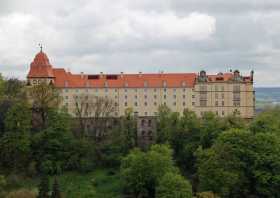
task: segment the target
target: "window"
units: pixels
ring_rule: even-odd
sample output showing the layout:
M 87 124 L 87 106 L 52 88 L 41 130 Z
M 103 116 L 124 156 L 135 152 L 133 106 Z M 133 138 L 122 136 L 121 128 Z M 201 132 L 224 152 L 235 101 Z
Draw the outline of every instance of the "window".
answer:
M 207 100 L 200 100 L 200 106 L 202 107 L 206 107 L 207 105 Z
M 218 106 L 218 101 L 215 101 L 215 106 Z
M 164 99 L 166 99 L 166 95 L 164 95 Z
M 218 115 L 218 111 L 216 111 L 216 115 Z
M 166 105 L 166 102 L 165 102 L 162 104 Z
M 164 92 L 168 91 L 166 90 L 168 89 L 164 88 Z
M 68 93 L 68 89 L 65 89 L 65 92 Z
M 219 86 L 215 85 L 215 91 L 218 91 L 218 87 Z
M 147 102 L 145 102 L 144 105 L 147 106 Z
M 234 85 L 233 88 L 233 92 L 240 92 L 240 85 Z
M 173 105 L 176 106 L 176 102 L 174 102 Z
M 233 102 L 233 106 L 240 106 L 240 100 L 238 101 L 239 100 L 234 100 Z
M 147 88 L 146 89 L 145 87 L 144 92 L 147 92 Z
M 138 103 L 136 102 L 134 102 L 134 106 L 138 106 Z
M 183 102 L 183 106 L 185 106 L 185 102 Z
M 115 102 L 115 106 L 118 106 L 118 104 L 119 103 Z
M 221 86 L 221 91 L 224 91 L 224 86 Z
M 195 106 L 195 102 L 192 102 L 192 106 Z
M 222 93 L 221 96 L 222 99 L 224 99 L 224 93 Z
M 154 99 L 157 99 L 157 95 L 154 95 Z
M 145 137 L 145 131 L 144 130 L 141 132 L 143 137 L 144 135 Z
M 107 87 L 105 90 L 106 94 L 108 91 Z
M 176 95 L 173 95 L 173 98 L 176 99 Z
M 68 96 L 65 96 L 65 99 L 68 99 Z
M 173 92 L 176 92 L 176 89 L 174 87 Z
M 222 106 L 224 106 L 224 101 L 222 101 Z
M 224 113 L 226 112 L 222 111 L 222 115 L 226 114 Z
M 145 95 L 144 98 L 147 99 L 147 95 Z
M 148 120 L 148 126 L 151 127 L 152 125 L 152 120 Z
M 127 106 L 127 102 L 126 103 L 125 101 L 124 106 Z
M 135 89 L 135 93 L 136 92 L 139 90 Z
M 145 114 L 146 117 L 148 113 L 147 112 L 143 113 Z
M 137 99 L 137 95 L 135 95 L 134 98 Z
M 123 91 L 127 92 L 127 89 L 126 89 Z
M 115 89 L 115 93 L 116 92 L 119 90 Z
M 141 121 L 141 126 L 145 126 L 146 121 L 147 120 L 143 119 Z
M 158 90 L 155 88 L 154 91 L 155 92 Z
M 185 97 L 187 96 L 183 95 L 183 99 L 187 98 Z
M 193 100 L 195 97 L 195 95 L 192 95 Z
M 127 95 L 125 95 L 125 99 L 127 99 Z
M 219 98 L 218 95 L 219 97 L 218 93 L 215 93 L 215 99 L 218 99 Z
M 205 85 L 201 86 L 199 88 L 200 91 L 207 91 L 207 86 Z
M 154 106 L 157 106 L 157 102 L 154 102 Z

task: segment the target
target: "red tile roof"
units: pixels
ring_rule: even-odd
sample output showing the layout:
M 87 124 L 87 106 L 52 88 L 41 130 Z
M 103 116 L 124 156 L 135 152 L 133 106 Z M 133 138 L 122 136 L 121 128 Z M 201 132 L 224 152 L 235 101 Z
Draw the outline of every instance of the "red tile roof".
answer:
M 96 75 L 100 79 L 90 79 L 89 75 L 82 74 L 78 75 L 67 72 L 63 69 L 53 69 L 55 77 L 55 85 L 58 87 L 67 87 L 71 88 L 80 87 L 111 87 L 109 88 L 122 87 L 139 88 L 147 86 L 148 87 L 163 87 L 164 82 L 166 83 L 166 87 L 183 87 L 181 86 L 189 87 L 193 87 L 195 82 L 196 77 L 196 73 L 177 73 L 145 74 L 117 74 L 119 75 L 113 74 L 104 74 Z M 114 76 L 117 79 L 106 79 L 110 76 Z
M 49 62 L 49 60 L 47 56 L 44 52 L 40 51 L 35 57 L 33 61 L 30 66 L 30 70 L 28 75 L 28 79 L 30 77 L 43 77 L 41 78 L 50 77 L 54 77 L 52 66 Z
M 54 82 L 55 86 L 60 88 L 64 87 L 75 88 L 98 87 L 107 87 L 111 88 L 124 87 L 132 88 L 155 87 L 194 87 L 196 80 L 198 76 L 196 73 L 169 73 L 147 74 L 106 74 L 94 75 L 78 74 L 74 74 L 67 72 L 61 68 L 53 68 L 49 61 L 48 57 L 45 53 L 41 51 L 36 56 L 31 64 L 30 70 L 27 78 L 39 78 L 43 77 L 54 78 Z M 216 75 L 207 75 L 207 82 L 217 82 L 228 81 L 234 78 L 234 73 L 220 73 Z M 247 76 L 248 77 L 243 77 L 243 81 L 250 81 L 251 78 Z

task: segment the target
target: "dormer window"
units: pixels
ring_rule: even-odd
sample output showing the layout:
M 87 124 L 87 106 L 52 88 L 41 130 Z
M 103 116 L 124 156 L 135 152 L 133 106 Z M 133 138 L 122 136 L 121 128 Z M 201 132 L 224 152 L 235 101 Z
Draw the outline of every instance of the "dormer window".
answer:
M 163 81 L 163 87 L 167 87 L 167 82 L 165 81 Z
M 148 82 L 146 81 L 144 81 L 144 87 L 148 87 Z
M 185 87 L 186 86 L 186 82 L 184 80 L 182 83 L 182 87 Z
M 104 87 L 108 87 L 108 82 L 106 80 L 104 83 Z
M 68 87 L 68 81 L 65 81 L 64 84 L 65 87 Z

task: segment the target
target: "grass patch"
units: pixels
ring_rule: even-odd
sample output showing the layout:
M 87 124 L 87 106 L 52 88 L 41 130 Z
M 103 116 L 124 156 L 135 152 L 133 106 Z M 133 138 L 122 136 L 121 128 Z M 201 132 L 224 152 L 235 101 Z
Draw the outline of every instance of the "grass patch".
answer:
M 57 177 L 60 186 L 61 192 L 63 192 L 64 197 L 71 198 L 101 198 L 99 197 L 106 198 L 118 198 L 122 197 L 121 194 L 120 176 L 118 170 L 106 169 L 97 169 L 97 170 L 84 174 L 76 172 L 67 172 Z M 34 179 L 25 179 L 20 181 L 21 185 L 13 186 L 15 187 L 10 186 L 8 190 L 13 190 L 21 188 L 24 188 L 32 190 L 36 190 L 39 180 L 38 178 Z M 53 180 L 51 177 L 51 184 Z

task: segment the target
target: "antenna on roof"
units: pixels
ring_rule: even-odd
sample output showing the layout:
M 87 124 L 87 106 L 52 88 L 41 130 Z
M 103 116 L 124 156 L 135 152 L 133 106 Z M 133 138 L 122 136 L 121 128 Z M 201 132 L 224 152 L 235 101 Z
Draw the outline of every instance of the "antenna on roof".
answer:
M 40 52 L 42 52 L 42 49 L 43 47 L 41 43 L 38 44 L 40 48 Z

